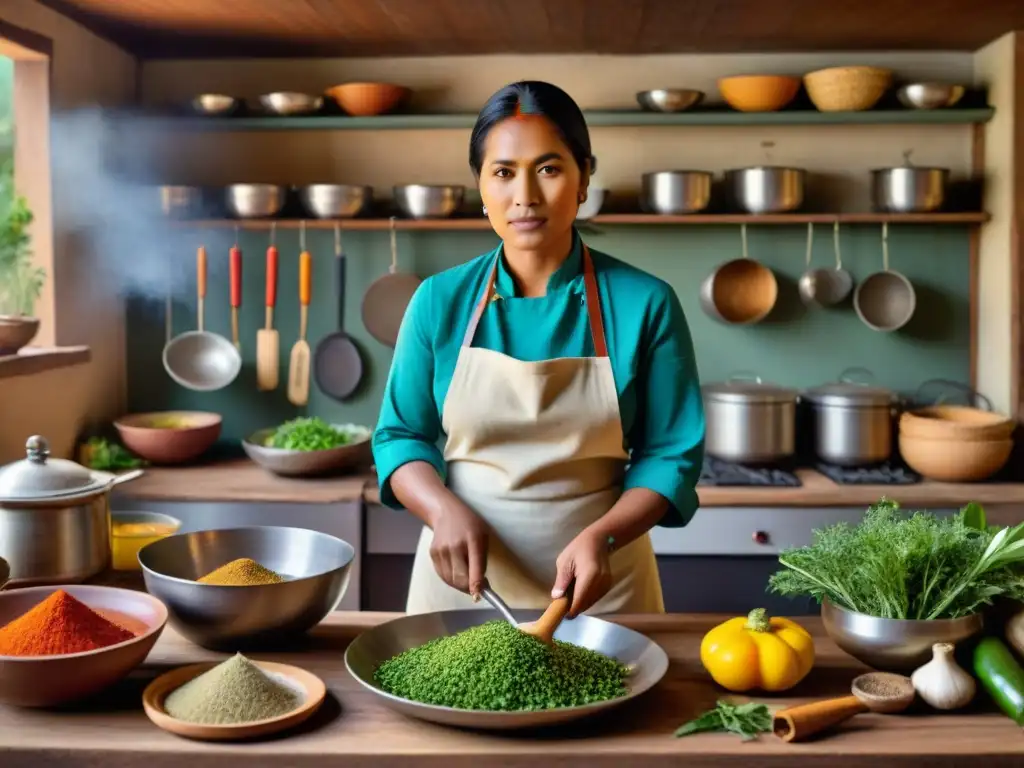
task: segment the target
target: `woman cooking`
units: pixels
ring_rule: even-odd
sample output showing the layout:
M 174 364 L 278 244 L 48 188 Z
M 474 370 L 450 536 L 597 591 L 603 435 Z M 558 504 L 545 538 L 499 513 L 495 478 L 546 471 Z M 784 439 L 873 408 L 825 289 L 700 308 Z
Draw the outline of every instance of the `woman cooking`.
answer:
M 658 278 L 587 247 L 573 226 L 595 165 L 585 119 L 575 102 L 561 89 L 545 82 L 520 82 L 502 88 L 484 105 L 471 135 L 469 157 L 488 219 L 502 242 L 495 250 L 426 279 L 410 302 L 401 327 L 372 445 L 384 504 L 410 511 L 425 523 L 413 566 L 406 611 L 418 613 L 475 607 L 481 588 L 488 583 L 512 608 L 541 609 L 562 595 L 571 594 L 570 618 L 585 612 L 664 612 L 663 596 L 648 531 L 654 526 L 685 526 L 697 508 L 696 486 L 702 463 L 705 425 L 698 377 L 688 326 L 674 290 Z

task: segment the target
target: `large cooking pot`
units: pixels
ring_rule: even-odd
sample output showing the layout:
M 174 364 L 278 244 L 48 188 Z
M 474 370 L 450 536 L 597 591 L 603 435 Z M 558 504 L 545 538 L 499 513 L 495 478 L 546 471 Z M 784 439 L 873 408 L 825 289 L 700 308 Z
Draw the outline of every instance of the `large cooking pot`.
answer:
M 763 382 L 757 376 L 752 379 L 735 376 L 723 383 L 713 383 L 702 386 L 706 427 L 705 452 L 712 457 L 742 464 L 767 464 L 780 462 L 792 456 L 795 450 L 796 405 L 798 394 L 796 390 Z
M 945 201 L 946 190 L 949 182 L 950 170 L 946 168 L 913 166 L 910 162 L 910 151 L 904 153 L 904 165 L 899 167 L 875 169 L 871 171 L 871 194 L 873 206 L 877 211 L 905 213 L 918 212 L 932 212 L 940 209 Z
M 894 422 L 899 398 L 896 393 L 885 388 L 851 380 L 845 371 L 838 381 L 807 390 L 800 399 L 811 407 L 815 453 L 822 461 L 841 466 L 866 466 L 888 460 L 892 455 Z
M 752 214 L 791 212 L 800 208 L 804 200 L 806 173 L 805 169 L 774 166 L 760 166 L 729 170 L 725 172 L 725 179 L 731 202 L 740 209 Z
M 713 176 L 707 171 L 681 170 L 668 170 L 643 174 L 642 182 L 641 207 L 646 211 L 663 215 L 681 215 L 703 211 L 710 203 Z
M 109 497 L 112 487 L 140 476 L 143 471 L 137 470 L 118 476 L 90 470 L 72 461 L 49 457 L 49 447 L 45 437 L 31 436 L 26 443 L 27 458 L 0 468 L 0 556 L 8 561 L 11 571 L 7 587 L 81 582 L 107 569 L 111 560 L 111 527 Z

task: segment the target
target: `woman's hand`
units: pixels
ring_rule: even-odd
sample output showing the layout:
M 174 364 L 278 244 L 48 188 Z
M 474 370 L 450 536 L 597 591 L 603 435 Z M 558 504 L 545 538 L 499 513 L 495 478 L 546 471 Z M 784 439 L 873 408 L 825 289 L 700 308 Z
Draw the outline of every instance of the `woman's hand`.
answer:
M 432 526 L 433 536 L 430 553 L 436 572 L 445 583 L 462 592 L 478 597 L 484 584 L 488 546 L 488 528 L 481 518 L 454 496 L 441 513 L 437 515 Z
M 556 580 L 551 594 L 554 600 L 563 596 L 571 583 L 575 580 L 572 598 L 568 616 L 574 618 L 589 609 L 608 592 L 612 585 L 612 576 L 606 537 L 591 531 L 584 530 L 564 548 L 556 560 L 557 570 Z

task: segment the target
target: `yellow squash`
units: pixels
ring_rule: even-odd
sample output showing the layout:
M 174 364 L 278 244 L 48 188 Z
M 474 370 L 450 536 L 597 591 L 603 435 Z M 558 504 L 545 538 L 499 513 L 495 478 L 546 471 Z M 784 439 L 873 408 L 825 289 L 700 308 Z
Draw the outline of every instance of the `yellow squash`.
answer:
M 767 616 L 764 608 L 756 608 L 747 616 L 730 619 L 710 630 L 703 638 L 700 650 L 701 662 L 717 684 L 731 691 L 742 692 L 757 689 L 770 692 L 787 690 L 801 681 L 811 670 L 815 658 L 813 641 L 809 633 L 797 623 L 788 619 Z

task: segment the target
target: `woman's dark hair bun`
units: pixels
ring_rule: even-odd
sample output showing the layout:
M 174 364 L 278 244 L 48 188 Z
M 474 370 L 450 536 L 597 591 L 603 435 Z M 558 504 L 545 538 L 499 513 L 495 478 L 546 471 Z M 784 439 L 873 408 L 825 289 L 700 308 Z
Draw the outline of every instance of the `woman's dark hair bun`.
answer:
M 593 173 L 596 168 L 596 159 L 592 154 L 589 132 L 583 113 L 573 99 L 563 90 L 552 84 L 541 81 L 520 81 L 505 86 L 491 96 L 479 113 L 470 138 L 469 162 L 474 174 L 479 175 L 482 168 L 485 141 L 491 129 L 503 120 L 520 115 L 538 115 L 546 117 L 556 128 L 573 155 L 574 159 L 581 171 Z

